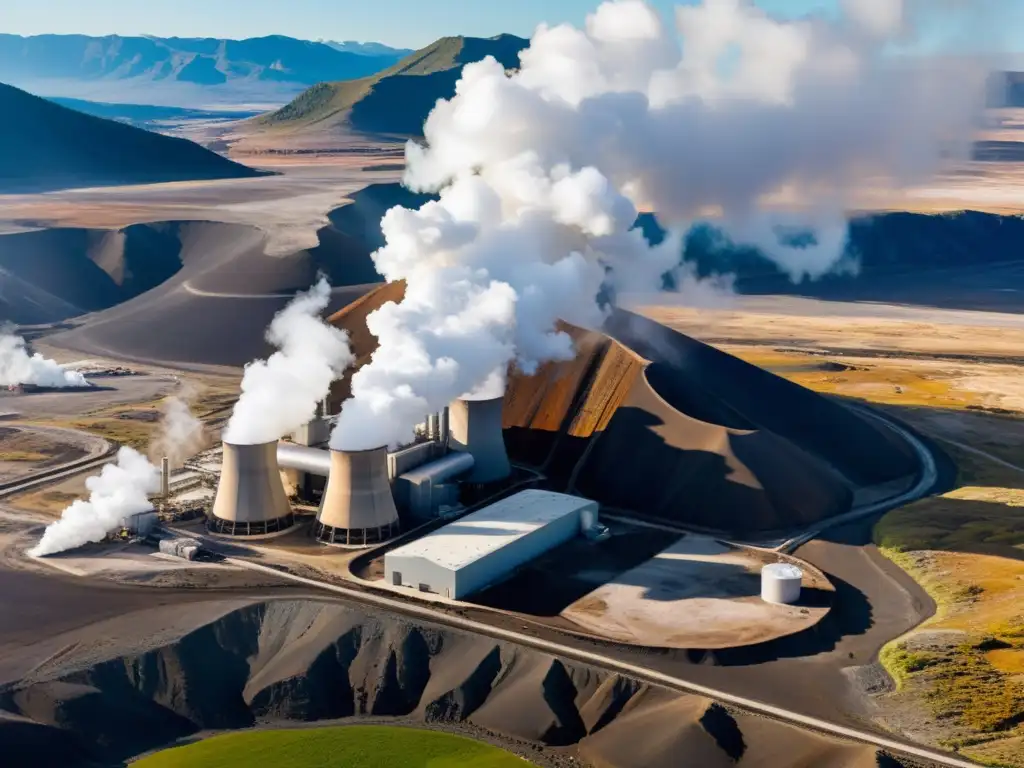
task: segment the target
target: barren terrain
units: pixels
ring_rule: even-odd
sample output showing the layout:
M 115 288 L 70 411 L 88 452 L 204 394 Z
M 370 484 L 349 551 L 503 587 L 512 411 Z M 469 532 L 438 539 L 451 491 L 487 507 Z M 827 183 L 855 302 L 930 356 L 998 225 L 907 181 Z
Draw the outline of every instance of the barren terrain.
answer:
M 933 618 L 885 648 L 880 659 L 898 683 L 894 692 L 862 675 L 859 684 L 876 694 L 872 716 L 888 727 L 921 741 L 942 745 L 992 765 L 1023 766 L 1024 680 L 1021 676 L 1024 536 L 1024 378 L 1024 315 L 928 308 L 917 294 L 909 306 L 816 301 L 783 297 L 743 297 L 732 310 L 698 313 L 668 307 L 647 309 L 649 314 L 817 391 L 878 404 L 936 441 L 955 461 L 960 471 L 949 492 L 887 514 L 874 532 L 883 552 L 923 585 L 938 607 Z M 999 288 L 990 287 L 994 306 L 1003 306 Z

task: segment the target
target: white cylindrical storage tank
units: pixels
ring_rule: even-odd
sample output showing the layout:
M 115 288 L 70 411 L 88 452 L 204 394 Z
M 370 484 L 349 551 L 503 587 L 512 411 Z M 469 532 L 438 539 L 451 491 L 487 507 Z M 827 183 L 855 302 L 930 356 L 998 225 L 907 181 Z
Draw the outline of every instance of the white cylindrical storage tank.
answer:
M 450 403 L 448 421 L 449 428 L 448 445 L 452 451 L 470 453 L 474 458 L 474 467 L 466 479 L 469 483 L 487 483 L 503 480 L 511 474 L 512 468 L 505 447 L 502 428 L 503 397 L 480 400 L 459 399 Z
M 761 572 L 761 598 L 766 602 L 777 604 L 793 604 L 800 599 L 803 573 L 799 567 L 790 563 L 778 562 L 764 566 Z
M 243 446 L 224 442 L 221 474 L 213 507 L 208 519 L 208 527 L 211 533 L 233 535 L 265 535 L 286 530 L 294 524 L 294 517 L 281 479 L 277 456 L 278 442 L 272 442 Z

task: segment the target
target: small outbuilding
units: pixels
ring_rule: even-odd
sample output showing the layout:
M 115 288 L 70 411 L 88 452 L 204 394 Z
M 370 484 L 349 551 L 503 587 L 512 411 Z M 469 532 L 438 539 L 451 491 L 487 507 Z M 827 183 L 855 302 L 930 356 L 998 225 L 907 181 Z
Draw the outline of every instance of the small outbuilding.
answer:
M 455 599 L 460 599 L 502 580 L 518 567 L 591 528 L 597 521 L 598 503 L 580 497 L 553 492 L 531 489 L 510 496 L 447 525 L 434 532 L 385 554 L 385 578 L 388 584 L 406 587 Z

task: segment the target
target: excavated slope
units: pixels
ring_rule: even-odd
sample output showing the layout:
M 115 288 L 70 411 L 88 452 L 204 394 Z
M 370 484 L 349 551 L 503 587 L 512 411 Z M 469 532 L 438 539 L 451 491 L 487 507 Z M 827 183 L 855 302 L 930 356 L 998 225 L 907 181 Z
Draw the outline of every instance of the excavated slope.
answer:
M 337 311 L 373 288 L 379 279 L 370 255 L 383 242 L 379 219 L 392 204 L 417 204 L 422 198 L 393 185 L 372 185 L 353 195 L 352 202 L 329 213 L 330 224 L 318 230 L 318 246 L 285 255 L 267 255 L 267 235 L 256 227 L 214 222 L 182 222 L 134 226 L 122 231 L 43 231 L 0 237 L 0 303 L 4 298 L 4 267 L 25 282 L 47 290 L 72 309 L 55 307 L 45 318 L 13 316 L 20 323 L 51 321 L 93 312 L 77 321 L 78 327 L 49 338 L 53 343 L 86 353 L 143 361 L 240 366 L 272 351 L 262 336 L 272 317 L 299 291 L 314 283 L 319 272 L 325 274 L 336 289 L 328 311 Z
M 785 531 L 839 514 L 850 508 L 853 487 L 876 485 L 915 473 L 915 456 L 890 431 L 849 408 L 632 313 L 616 310 L 601 333 L 563 326 L 576 342 L 578 354 L 572 362 L 545 365 L 532 377 L 512 371 L 506 396 L 504 418 L 506 444 L 514 460 L 541 468 L 553 487 L 580 492 L 605 504 L 655 518 L 740 535 Z M 404 288 L 398 283 L 382 287 L 331 317 L 332 322 L 349 330 L 360 366 L 371 358 L 377 340 L 365 328 L 366 315 L 385 302 L 401 300 Z M 350 376 L 332 389 L 332 406 L 338 406 L 348 396 Z
M 438 723 L 467 723 L 501 735 L 549 746 L 576 746 L 586 762 L 607 768 L 769 768 L 799 764 L 828 768 L 886 765 L 871 747 L 846 744 L 745 714 L 729 712 L 704 698 L 678 694 L 524 648 L 436 626 L 423 625 L 330 602 L 286 599 L 238 606 L 238 601 L 198 605 L 193 614 L 170 619 L 164 610 L 142 611 L 44 642 L 37 652 L 42 662 L 0 688 L 0 735 L 6 766 L 70 766 L 92 761 L 120 761 L 201 730 L 244 728 L 261 721 L 312 721 L 364 715 L 389 716 Z

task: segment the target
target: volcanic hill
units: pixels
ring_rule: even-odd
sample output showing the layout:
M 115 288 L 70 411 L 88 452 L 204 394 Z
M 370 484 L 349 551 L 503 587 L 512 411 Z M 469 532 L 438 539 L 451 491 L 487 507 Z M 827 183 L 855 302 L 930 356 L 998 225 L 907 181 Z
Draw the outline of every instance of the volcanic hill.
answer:
M 554 489 L 580 493 L 611 509 L 622 509 L 653 519 L 744 537 L 788 532 L 849 510 L 855 490 L 902 480 L 909 482 L 917 469 L 916 456 L 901 439 L 859 412 L 631 312 L 616 309 L 600 333 L 563 325 L 576 342 L 578 354 L 572 362 L 545 365 L 532 377 L 513 371 L 505 397 L 504 421 L 506 445 L 513 460 L 540 469 Z M 332 323 L 348 330 L 357 364 L 333 386 L 330 401 L 332 413 L 348 397 L 352 372 L 369 360 L 377 341 L 365 328 L 366 315 L 387 301 L 399 301 L 405 292 L 402 283 L 386 284 L 329 318 Z
M 188 140 L 166 136 L 78 112 L 8 85 L 0 84 L 0 113 L 6 116 L 0 125 L 0 194 L 39 192 L 76 187 L 253 177 L 262 173 L 227 159 Z
M 419 135 L 427 116 L 438 100 L 453 96 L 464 65 L 492 56 L 508 69 L 518 68 L 518 53 L 529 45 L 528 40 L 504 33 L 493 38 L 445 37 L 422 49 L 412 53 L 382 72 L 360 79 L 321 83 L 310 88 L 281 109 L 253 120 L 251 125 L 256 129 L 292 135 L 331 134 L 350 129 L 362 132 L 384 134 Z

